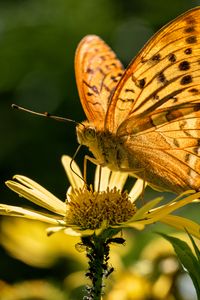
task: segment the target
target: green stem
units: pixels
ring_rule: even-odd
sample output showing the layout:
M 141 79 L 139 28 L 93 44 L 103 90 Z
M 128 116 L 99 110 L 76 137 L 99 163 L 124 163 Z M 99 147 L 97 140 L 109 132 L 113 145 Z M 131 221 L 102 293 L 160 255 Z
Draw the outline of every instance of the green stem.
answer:
M 121 244 L 125 241 L 121 238 L 112 238 L 113 234 L 116 234 L 116 230 L 108 230 L 100 235 L 95 235 L 84 237 L 82 237 L 82 242 L 84 246 L 85 244 L 86 250 L 86 254 L 89 260 L 89 268 L 86 275 L 91 281 L 91 286 L 87 286 L 87 296 L 83 298 L 86 300 L 100 300 L 103 294 L 104 279 L 110 275 L 114 269 L 108 265 L 109 256 L 110 248 L 109 243 L 117 243 Z
M 107 269 L 105 265 L 104 257 L 105 253 L 105 240 L 101 239 L 98 239 L 95 235 L 94 240 L 94 258 L 92 262 L 91 260 L 91 266 L 94 271 L 92 283 L 93 283 L 93 299 L 95 300 L 99 300 L 101 299 L 102 291 L 102 287 L 104 271 L 104 268 Z

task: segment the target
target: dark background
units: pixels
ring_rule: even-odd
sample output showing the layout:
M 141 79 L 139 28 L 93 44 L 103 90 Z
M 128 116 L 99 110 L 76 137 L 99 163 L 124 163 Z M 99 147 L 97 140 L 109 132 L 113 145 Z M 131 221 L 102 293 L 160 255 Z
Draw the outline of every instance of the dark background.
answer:
M 77 147 L 75 128 L 73 124 L 61 123 L 31 115 L 20 111 L 12 110 L 10 105 L 14 103 L 41 112 L 47 111 L 54 114 L 81 121 L 85 118 L 78 96 L 74 74 L 74 54 L 78 43 L 86 34 L 97 34 L 111 46 L 123 63 L 126 66 L 148 39 L 155 32 L 168 22 L 187 10 L 200 4 L 200 1 L 182 0 L 156 0 L 152 1 L 146 0 L 135 1 L 117 0 L 23 0 L 0 0 L 0 131 L 1 135 L 0 154 L 0 201 L 6 203 L 19 203 L 19 198 L 5 187 L 4 182 L 15 174 L 24 174 L 40 183 L 59 197 L 64 200 L 66 189 L 68 183 L 60 162 L 61 155 L 66 154 L 73 156 Z M 82 165 L 84 155 L 88 152 L 82 149 L 76 160 Z M 2 278 L 5 272 L 0 268 L 1 278 L 9 281 L 9 271 L 6 269 L 6 278 Z M 0 262 L 9 257 L 2 251 Z

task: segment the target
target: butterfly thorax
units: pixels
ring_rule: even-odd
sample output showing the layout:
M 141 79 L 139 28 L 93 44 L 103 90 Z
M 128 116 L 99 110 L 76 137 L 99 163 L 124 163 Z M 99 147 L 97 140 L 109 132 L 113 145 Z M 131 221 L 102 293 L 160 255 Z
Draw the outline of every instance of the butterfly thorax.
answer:
M 87 121 L 81 123 L 76 127 L 77 137 L 79 144 L 87 146 L 94 156 L 98 165 L 109 167 L 111 170 L 118 170 L 124 168 L 128 168 L 129 164 L 127 154 L 124 150 L 123 146 L 125 142 L 118 137 L 113 134 L 103 129 L 99 129 L 97 130 L 95 126 L 91 123 Z

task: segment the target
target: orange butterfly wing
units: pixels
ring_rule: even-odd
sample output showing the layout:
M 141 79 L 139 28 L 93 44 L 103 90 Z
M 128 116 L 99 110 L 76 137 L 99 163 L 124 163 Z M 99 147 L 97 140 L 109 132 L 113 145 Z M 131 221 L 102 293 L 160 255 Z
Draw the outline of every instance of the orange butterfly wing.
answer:
M 120 136 L 131 134 L 137 131 L 147 130 L 146 129 L 168 121 L 172 118 L 177 118 L 181 113 L 180 109 L 182 104 L 191 104 L 191 108 L 188 112 L 198 109 L 199 105 L 194 103 L 200 102 L 200 12 L 200 8 L 198 7 L 187 12 L 168 24 L 152 37 L 152 38 L 140 52 L 138 56 L 134 59 L 126 70 L 119 83 L 114 93 L 106 115 L 105 126 L 109 131 L 117 133 Z M 156 115 L 156 122 L 151 118 L 155 113 L 156 109 L 162 111 L 164 108 L 166 113 Z
M 78 90 L 82 105 L 87 117 L 90 122 L 94 123 L 97 128 L 103 127 L 106 113 L 113 92 L 116 86 L 124 71 L 123 67 L 121 63 L 116 57 L 115 53 L 106 45 L 104 41 L 97 36 L 93 35 L 88 35 L 80 42 L 77 48 L 75 58 L 75 71 Z
M 129 66 L 122 77 L 114 93 L 106 115 L 105 127 L 119 137 L 126 137 L 126 142 L 124 146 L 129 152 L 132 158 L 138 161 L 145 170 L 147 179 L 154 187 L 179 192 L 190 188 L 199 189 L 200 185 L 200 71 L 200 8 L 198 7 L 185 13 L 161 29 L 147 44 Z

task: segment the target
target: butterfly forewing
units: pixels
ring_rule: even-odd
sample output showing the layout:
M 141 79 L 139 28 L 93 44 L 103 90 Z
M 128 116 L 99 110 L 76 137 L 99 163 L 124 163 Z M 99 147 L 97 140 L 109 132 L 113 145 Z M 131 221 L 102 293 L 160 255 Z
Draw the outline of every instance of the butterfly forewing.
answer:
M 75 70 L 78 89 L 81 102 L 87 117 L 89 121 L 94 123 L 98 127 L 102 127 L 104 124 L 105 116 L 109 102 L 110 102 L 111 96 L 116 86 L 124 71 L 121 62 L 117 59 L 115 54 L 105 42 L 97 36 L 93 35 L 88 35 L 81 41 L 77 49 L 75 59 Z
M 126 133 L 131 134 L 131 126 L 133 131 L 137 124 L 137 120 L 150 114 L 157 109 L 168 108 L 187 102 L 198 102 L 200 98 L 200 27 L 200 8 L 196 8 L 182 15 L 164 27 L 150 40 L 136 58 L 134 59 L 125 72 L 113 96 L 107 112 L 106 121 L 106 128 L 115 133 L 118 129 L 118 134 L 122 135 Z M 127 132 L 127 124 L 129 128 Z

